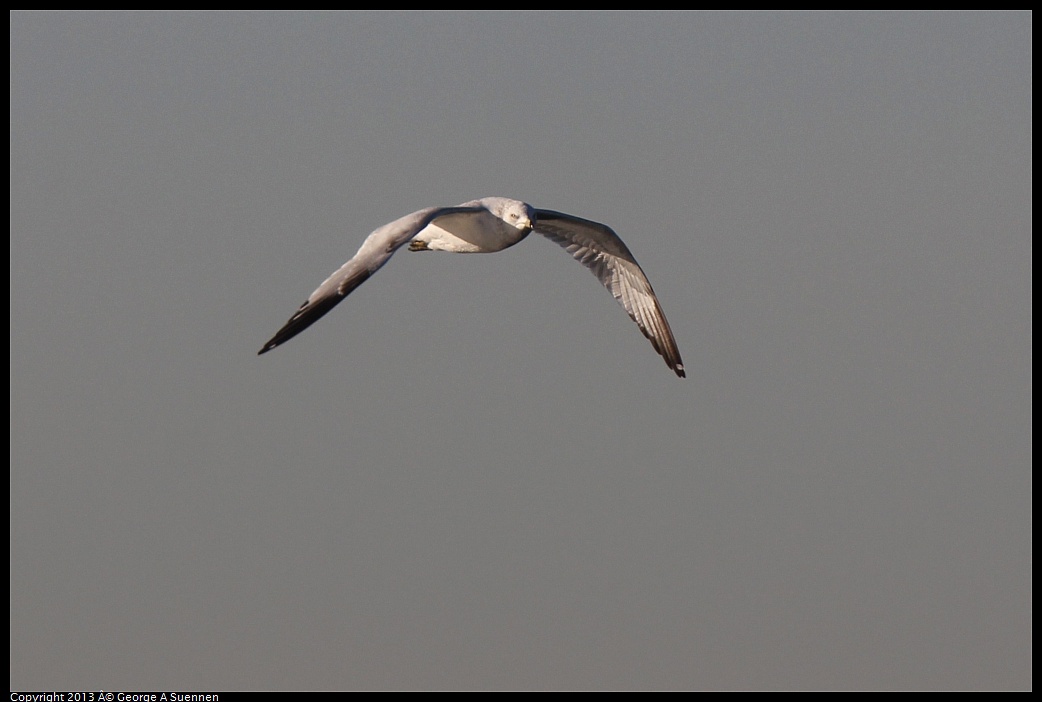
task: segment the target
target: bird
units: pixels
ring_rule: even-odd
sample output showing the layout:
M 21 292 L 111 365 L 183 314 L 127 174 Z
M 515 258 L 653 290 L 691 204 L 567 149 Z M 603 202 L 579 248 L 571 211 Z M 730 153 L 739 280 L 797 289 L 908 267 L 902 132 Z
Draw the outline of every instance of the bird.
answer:
M 486 197 L 451 207 L 428 207 L 409 214 L 376 229 L 366 238 L 355 255 L 321 284 L 257 354 L 264 354 L 299 334 L 323 316 L 382 267 L 400 247 L 408 242 L 408 251 L 445 251 L 457 253 L 488 253 L 500 251 L 519 243 L 533 231 L 561 246 L 575 259 L 591 271 L 610 292 L 677 376 L 683 378 L 686 374 L 674 336 L 648 279 L 628 248 L 613 230 L 604 224 L 552 210 L 537 209 L 522 201 L 501 197 Z

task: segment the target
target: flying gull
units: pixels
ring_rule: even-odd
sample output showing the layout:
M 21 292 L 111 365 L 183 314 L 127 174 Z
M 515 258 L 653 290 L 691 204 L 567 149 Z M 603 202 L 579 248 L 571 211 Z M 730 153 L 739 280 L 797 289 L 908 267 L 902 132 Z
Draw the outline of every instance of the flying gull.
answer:
M 644 335 L 679 377 L 686 376 L 675 339 L 649 281 L 629 250 L 613 230 L 606 225 L 555 211 L 536 209 L 526 203 L 502 197 L 488 197 L 451 207 L 433 207 L 422 209 L 376 229 L 365 240 L 355 256 L 323 282 L 288 321 L 258 353 L 263 354 L 295 336 L 319 319 L 384 265 L 398 248 L 409 241 L 409 251 L 439 250 L 460 253 L 485 253 L 501 251 L 518 243 L 533 230 L 561 246 L 595 275 L 637 324 Z

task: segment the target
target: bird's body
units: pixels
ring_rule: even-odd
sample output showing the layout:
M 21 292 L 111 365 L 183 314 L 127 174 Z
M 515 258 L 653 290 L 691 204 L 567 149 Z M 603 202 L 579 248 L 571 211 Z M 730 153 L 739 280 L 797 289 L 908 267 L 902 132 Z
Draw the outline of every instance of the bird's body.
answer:
M 530 233 L 535 220 L 535 212 L 525 203 L 498 198 L 486 198 L 461 204 L 458 208 L 446 208 L 413 237 L 410 244 L 411 250 L 438 250 L 459 253 L 487 253 L 501 251 L 518 243 Z
M 538 210 L 523 202 L 502 197 L 489 197 L 464 203 L 456 207 L 432 207 L 417 211 L 376 229 L 365 240 L 355 256 L 319 286 L 276 335 L 260 350 L 262 354 L 292 338 L 316 321 L 387 262 L 393 253 L 408 241 L 410 250 L 436 250 L 460 253 L 486 253 L 500 251 L 516 244 L 534 231 L 558 243 L 600 279 L 678 376 L 685 377 L 684 367 L 671 331 L 648 280 L 628 249 L 613 231 L 605 225 L 549 210 Z

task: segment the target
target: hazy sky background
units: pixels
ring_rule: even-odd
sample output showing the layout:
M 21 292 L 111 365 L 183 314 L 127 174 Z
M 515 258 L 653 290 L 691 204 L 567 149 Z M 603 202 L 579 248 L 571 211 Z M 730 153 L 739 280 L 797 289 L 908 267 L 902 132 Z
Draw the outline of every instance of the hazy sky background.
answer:
M 11 18 L 11 687 L 15 689 L 668 688 L 1031 688 L 1032 14 L 21 13 Z M 537 236 L 494 256 L 401 253 L 318 325 L 262 358 L 255 352 L 375 227 L 424 206 L 449 204 L 500 194 L 612 225 L 649 274 L 675 332 L 689 375 L 678 380 L 599 283 L 557 246 Z

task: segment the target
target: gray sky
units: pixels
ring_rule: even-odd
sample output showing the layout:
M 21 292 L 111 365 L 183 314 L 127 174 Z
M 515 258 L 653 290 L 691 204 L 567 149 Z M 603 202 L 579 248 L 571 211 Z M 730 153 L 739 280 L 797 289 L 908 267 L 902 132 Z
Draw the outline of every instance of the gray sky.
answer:
M 11 14 L 11 688 L 23 689 L 696 688 L 1031 688 L 1031 14 L 107 14 Z M 537 236 L 494 256 L 401 253 L 318 324 L 263 358 L 255 352 L 375 227 L 417 209 L 489 195 L 504 195 L 612 225 L 651 278 L 675 333 L 689 374 L 678 380 L 600 284 L 555 245 Z

